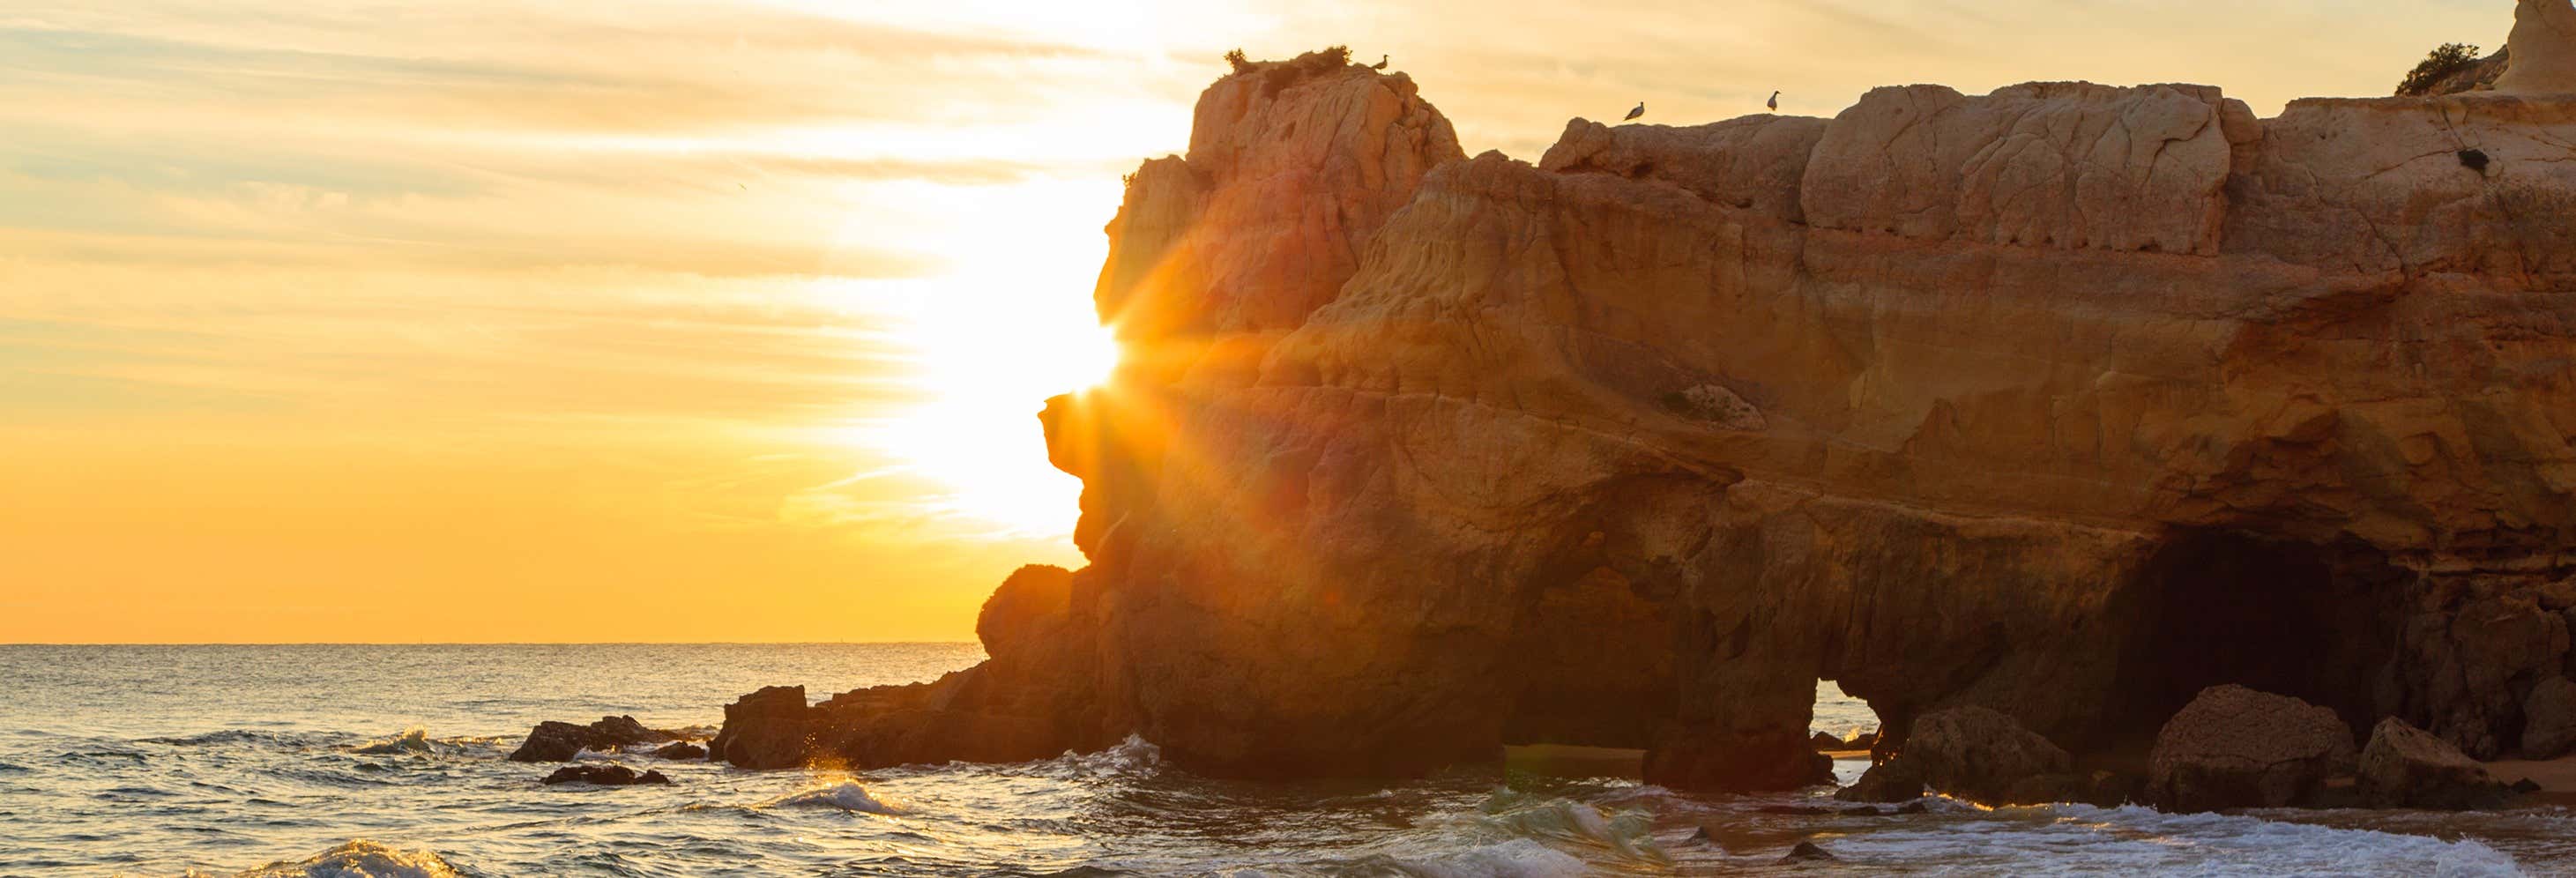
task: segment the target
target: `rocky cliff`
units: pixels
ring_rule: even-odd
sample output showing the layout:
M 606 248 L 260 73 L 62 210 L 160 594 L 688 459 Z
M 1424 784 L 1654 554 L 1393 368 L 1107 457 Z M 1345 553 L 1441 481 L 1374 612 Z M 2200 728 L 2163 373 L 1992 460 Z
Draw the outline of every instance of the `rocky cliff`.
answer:
M 2077 754 L 2135 751 L 2204 686 L 2235 682 L 2328 706 L 2357 729 L 2399 715 L 2481 756 L 2515 750 L 2534 687 L 2576 672 L 2576 201 L 2576 96 L 2481 91 L 2434 98 L 2306 99 L 2265 120 L 2210 86 L 2031 83 L 1976 97 L 1933 85 L 1877 89 L 1833 119 L 1757 116 L 1691 127 L 1573 122 L 1536 165 L 1491 152 L 1471 159 L 1409 79 L 1314 56 L 1228 75 L 1200 98 L 1189 155 L 1148 161 L 1130 180 L 1096 298 L 1129 352 L 1113 383 L 1048 403 L 1043 419 L 1055 465 L 1084 479 L 1081 571 L 1029 567 L 996 592 L 978 629 L 992 660 L 933 684 L 847 693 L 808 709 L 801 691 L 766 690 L 731 709 L 717 756 L 748 765 L 1034 758 L 1141 734 L 1189 769 L 1238 776 L 1392 774 L 1493 757 L 1504 742 L 1646 747 L 1650 781 L 1704 789 L 1782 788 L 1820 779 L 1806 731 L 1816 680 L 1836 680 L 1900 734 L 1923 712 L 1965 704 L 1997 709 Z

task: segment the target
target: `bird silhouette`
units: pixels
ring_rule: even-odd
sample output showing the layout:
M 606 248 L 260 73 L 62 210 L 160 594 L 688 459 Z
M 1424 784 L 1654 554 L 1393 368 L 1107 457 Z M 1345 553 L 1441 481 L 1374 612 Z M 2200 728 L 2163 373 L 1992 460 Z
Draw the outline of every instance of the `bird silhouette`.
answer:
M 1645 111 L 1645 104 L 1641 101 L 1637 106 L 1627 113 L 1623 121 L 1638 119 Z
M 1780 92 L 1774 91 L 1767 102 L 1768 109 L 1775 111 L 1779 108 L 1778 99 Z
M 1388 55 L 1382 54 L 1381 61 L 1371 66 L 1372 70 L 1385 70 L 1389 65 Z

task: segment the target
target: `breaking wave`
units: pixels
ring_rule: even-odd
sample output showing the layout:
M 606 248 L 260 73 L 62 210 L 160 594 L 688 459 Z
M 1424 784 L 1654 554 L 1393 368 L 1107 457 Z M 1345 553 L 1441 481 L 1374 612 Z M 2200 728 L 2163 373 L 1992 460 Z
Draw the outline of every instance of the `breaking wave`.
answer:
M 824 787 L 797 792 L 764 802 L 758 808 L 829 807 L 851 812 L 885 815 L 907 814 L 911 810 L 900 803 L 873 794 L 857 781 L 844 780 Z
M 233 878 L 459 878 L 459 872 L 433 851 L 406 851 L 359 838 L 300 862 L 280 862 L 234 874 Z M 190 869 L 189 878 L 215 878 L 215 874 Z
M 424 728 L 415 726 L 395 737 L 374 742 L 354 748 L 353 753 L 374 755 L 408 753 L 427 753 L 432 750 Z

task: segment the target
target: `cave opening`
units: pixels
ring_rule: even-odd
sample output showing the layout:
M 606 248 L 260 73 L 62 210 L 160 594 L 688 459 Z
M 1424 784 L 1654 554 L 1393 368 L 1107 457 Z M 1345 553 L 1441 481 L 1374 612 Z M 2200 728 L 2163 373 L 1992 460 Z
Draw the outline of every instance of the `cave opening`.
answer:
M 2144 757 L 2162 725 L 2206 687 L 2232 683 L 2329 707 L 2362 734 L 2375 715 L 2373 685 L 2390 658 L 2397 638 L 2382 607 L 2398 594 L 2405 574 L 2377 553 L 2351 546 L 2271 540 L 2231 531 L 2191 531 L 2167 542 L 2106 609 L 2105 617 L 2125 634 L 2097 736 L 2107 749 Z

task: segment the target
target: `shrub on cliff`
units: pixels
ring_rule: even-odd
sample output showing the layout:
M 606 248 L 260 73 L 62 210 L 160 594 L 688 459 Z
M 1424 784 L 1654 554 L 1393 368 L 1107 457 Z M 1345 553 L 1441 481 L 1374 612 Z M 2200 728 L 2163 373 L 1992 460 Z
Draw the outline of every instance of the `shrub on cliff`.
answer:
M 2479 59 L 2477 46 L 2457 43 L 2446 43 L 2436 48 L 2403 79 L 2394 93 L 2398 96 L 2422 96 L 2428 94 L 2438 82 L 2476 63 Z
M 1223 58 L 1229 63 L 1232 74 L 1239 74 L 1250 71 L 1256 63 L 1249 60 L 1243 49 L 1238 47 L 1227 52 Z

